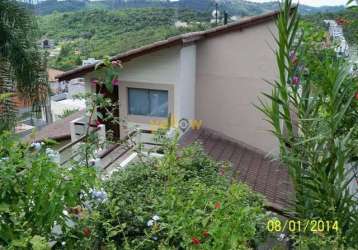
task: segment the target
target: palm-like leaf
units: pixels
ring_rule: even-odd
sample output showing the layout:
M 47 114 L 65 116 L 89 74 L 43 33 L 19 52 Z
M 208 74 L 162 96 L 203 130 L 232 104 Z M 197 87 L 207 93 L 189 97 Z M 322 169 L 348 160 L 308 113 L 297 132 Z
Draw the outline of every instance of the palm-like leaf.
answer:
M 1 94 L 5 91 L 13 92 L 16 90 L 17 94 L 29 104 L 40 106 L 44 104 L 46 100 L 48 91 L 47 80 L 43 73 L 47 69 L 43 67 L 42 59 L 35 42 L 35 30 L 36 25 L 32 16 L 28 11 L 20 6 L 16 1 L 8 0 L 0 0 L 0 62 L 2 66 L 0 73 L 0 87 L 7 85 L 11 82 L 12 86 L 11 90 L 7 88 L 1 88 Z M 9 105 L 10 100 L 2 105 Z M 14 109 L 3 109 L 10 112 Z
M 338 220 L 344 240 L 340 239 L 340 244 L 347 246 L 354 246 L 358 245 L 356 237 L 357 231 L 358 205 L 357 200 L 352 197 L 356 194 L 349 191 L 349 186 L 353 181 L 351 163 L 358 160 L 353 157 L 357 155 L 358 116 L 354 103 L 354 96 L 357 90 L 357 86 L 347 73 L 344 62 L 330 53 L 321 49 L 315 50 L 317 46 L 306 41 L 302 42 L 303 36 L 298 34 L 299 20 L 296 9 L 291 10 L 291 0 L 286 0 L 281 5 L 282 12 L 279 16 L 277 22 L 278 31 L 276 56 L 279 76 L 277 81 L 270 84 L 274 87 L 271 94 L 263 94 L 268 103 L 260 99 L 261 107 L 257 107 L 266 115 L 268 121 L 273 127 L 273 133 L 280 142 L 281 159 L 287 166 L 295 187 L 296 200 L 294 213 L 301 219 Z M 310 68 L 310 75 L 306 76 L 298 70 L 299 66 L 292 62 L 291 54 L 302 55 L 302 66 Z M 301 83 L 299 87 L 292 84 L 293 75 L 301 78 Z

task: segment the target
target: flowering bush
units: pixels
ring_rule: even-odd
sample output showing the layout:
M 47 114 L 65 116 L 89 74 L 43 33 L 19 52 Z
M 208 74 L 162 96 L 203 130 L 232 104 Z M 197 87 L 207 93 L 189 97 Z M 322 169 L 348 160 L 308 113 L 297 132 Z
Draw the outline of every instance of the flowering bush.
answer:
M 184 149 L 179 153 L 174 140 L 164 147 L 165 156 L 160 159 L 154 159 L 144 163 L 137 163 L 115 173 L 105 185 L 105 190 L 108 195 L 107 202 L 99 204 L 97 210 L 92 212 L 82 223 L 91 230 L 90 238 L 92 246 L 120 249 L 240 249 L 246 249 L 254 246 L 264 237 L 265 223 L 266 218 L 261 197 L 251 192 L 247 186 L 242 184 L 231 184 L 226 177 L 217 174 L 221 165 L 209 159 L 198 145 L 192 146 Z
M 263 111 L 273 128 L 272 132 L 277 138 L 280 144 L 280 160 L 287 166 L 295 188 L 295 205 L 291 212 L 297 218 L 304 220 L 320 219 L 326 221 L 337 220 L 340 226 L 338 232 L 328 231 L 324 233 L 324 240 L 316 235 L 309 233 L 298 232 L 293 238 L 299 249 L 327 249 L 328 242 L 332 243 L 332 249 L 339 249 L 333 246 L 338 245 L 340 249 L 349 249 L 358 245 L 357 237 L 358 231 L 357 223 L 358 215 L 356 191 L 350 188 L 351 184 L 355 181 L 351 173 L 357 165 L 358 145 L 358 129 L 357 102 L 355 98 L 358 88 L 356 77 L 349 75 L 344 58 L 337 56 L 333 48 L 326 44 L 324 33 L 313 26 L 305 23 L 300 23 L 297 9 L 292 9 L 292 0 L 285 0 L 282 4 L 282 11 L 279 15 L 277 23 L 278 31 L 276 58 L 279 71 L 279 80 L 272 83 L 273 88 L 271 93 L 266 95 L 270 101 L 266 102 L 262 100 L 259 109 Z
M 58 166 L 54 161 L 56 154 L 51 150 L 46 148 L 46 144 L 35 143 L 31 145 L 21 143 L 16 141 L 12 135 L 5 133 L 0 136 L 0 250 L 3 245 L 9 249 L 49 249 L 49 241 L 57 242 L 58 238 L 54 232 L 54 228 L 63 228 L 67 227 L 68 218 L 64 211 L 81 203 L 79 192 L 87 192 L 89 187 L 94 185 L 95 179 L 95 170 L 90 168 L 74 167 L 70 169 Z

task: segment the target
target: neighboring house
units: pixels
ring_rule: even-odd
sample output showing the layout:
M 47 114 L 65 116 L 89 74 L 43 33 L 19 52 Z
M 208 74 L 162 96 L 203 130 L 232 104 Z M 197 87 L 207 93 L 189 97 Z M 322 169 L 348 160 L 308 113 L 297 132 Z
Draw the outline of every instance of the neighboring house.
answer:
M 85 60 L 82 60 L 82 66 L 85 66 L 95 64 L 101 61 L 99 60 L 94 59 L 96 58 L 89 58 Z
M 75 119 L 85 114 L 82 110 L 72 114 L 65 118 L 54 122 L 38 130 L 34 131 L 34 134 L 30 134 L 25 137 L 25 140 L 29 142 L 36 141 L 42 141 L 46 139 L 51 139 L 55 140 L 59 142 L 66 141 L 70 141 L 71 137 L 70 126 L 70 122 Z
M 49 100 L 47 101 L 46 106 L 42 108 L 41 112 L 36 113 L 32 112 L 32 103 L 26 102 L 15 92 L 12 99 L 16 106 L 18 119 L 18 123 L 15 130 L 20 136 L 24 136 L 31 133 L 32 129 L 37 128 L 37 129 L 41 128 L 45 126 L 53 121 L 51 111 L 51 104 Z M 48 77 L 48 81 L 51 93 L 58 89 L 57 80 L 55 76 L 65 72 L 52 69 L 47 69 Z
M 11 97 L 16 107 L 17 115 L 18 122 L 15 128 L 15 134 L 16 132 L 19 136 L 23 136 L 31 132 L 31 130 L 37 127 L 41 127 L 45 126 L 48 122 L 46 116 L 46 112 L 42 111 L 42 112 L 36 114 L 32 112 L 32 104 L 24 101 L 16 92 L 13 97 Z
M 338 56 L 342 56 L 347 57 L 349 56 L 349 46 L 346 40 L 345 39 L 342 26 L 338 24 L 336 20 L 324 20 L 324 21 L 328 26 L 328 30 L 331 38 L 336 45 L 335 50 Z
M 49 68 L 48 71 L 48 78 L 49 84 L 51 91 L 51 109 L 52 117 L 53 121 L 60 119 L 66 111 L 82 110 L 85 109 L 85 102 L 82 100 L 74 99 L 75 94 L 84 93 L 85 91 L 84 81 L 83 78 L 78 78 L 74 79 L 69 82 L 65 81 L 57 81 L 56 76 L 65 73 L 59 70 Z
M 65 92 L 66 88 L 65 84 L 64 83 L 59 81 L 55 78 L 56 76 L 65 73 L 62 71 L 50 68 L 48 70 L 47 68 L 48 76 L 48 82 L 50 87 L 51 93 L 52 94 L 54 95 L 59 94 Z
M 181 129 L 184 135 L 181 140 L 182 146 L 197 140 L 203 143 L 206 151 L 214 158 L 220 160 L 228 160 L 240 174 L 239 178 L 266 196 L 269 201 L 269 207 L 279 210 L 288 206 L 289 194 L 293 191 L 286 168 L 281 168 L 277 162 L 272 162 L 265 157 L 268 153 L 278 155 L 278 140 L 269 132 L 271 125 L 264 121 L 265 117 L 254 105 L 259 105 L 258 97 L 263 92 L 269 93 L 272 87 L 264 81 L 276 79 L 277 75 L 274 52 L 275 40 L 273 36 L 277 33 L 275 22 L 278 12 L 273 12 L 262 15 L 243 19 L 239 21 L 205 31 L 183 34 L 114 56 L 111 60 L 122 60 L 123 66 L 120 75 L 121 82 L 114 92 L 112 98 L 120 100 L 120 116 L 127 121 L 129 127 L 138 126 L 145 130 L 150 130 L 156 125 L 167 122 L 169 115 Z M 79 77 L 85 77 L 87 91 L 95 91 L 91 83 L 102 69 L 95 71 L 95 65 L 91 64 L 66 72 L 58 76 L 59 81 L 67 81 Z M 129 133 L 127 128 L 106 124 L 106 129 L 114 128 L 123 139 Z M 189 128 L 195 123 L 196 127 Z
M 43 38 L 41 41 L 41 48 L 46 49 L 50 49 L 54 47 L 54 43 L 53 40 L 47 39 L 48 38 Z

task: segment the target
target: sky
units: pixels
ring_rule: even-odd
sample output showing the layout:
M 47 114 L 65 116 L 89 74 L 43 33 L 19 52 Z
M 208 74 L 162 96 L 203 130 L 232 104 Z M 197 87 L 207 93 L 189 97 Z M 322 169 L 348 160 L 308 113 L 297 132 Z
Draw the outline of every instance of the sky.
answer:
M 321 6 L 325 5 L 329 6 L 340 5 L 344 5 L 349 1 L 347 0 L 300 0 L 299 2 L 302 4 L 313 6 Z M 273 0 L 250 0 L 248 1 L 257 2 L 269 2 Z

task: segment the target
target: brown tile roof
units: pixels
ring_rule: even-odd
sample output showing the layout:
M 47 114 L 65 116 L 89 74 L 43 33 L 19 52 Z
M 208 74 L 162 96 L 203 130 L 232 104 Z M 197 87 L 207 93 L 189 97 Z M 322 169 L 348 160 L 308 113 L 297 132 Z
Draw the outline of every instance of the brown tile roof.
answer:
M 35 138 L 34 136 L 33 138 L 31 134 L 25 137 L 26 142 L 27 141 L 43 141 L 44 139 L 65 140 L 72 138 L 71 137 L 70 126 L 70 122 L 75 119 L 80 117 L 83 116 L 85 111 L 79 111 L 63 119 L 55 121 L 55 122 L 44 127 L 35 133 Z
M 265 205 L 269 209 L 285 213 L 285 210 L 289 208 L 291 203 L 293 193 L 293 187 L 289 177 L 287 169 L 277 161 L 271 160 L 267 157 L 265 153 L 257 149 L 228 137 L 205 127 L 199 130 L 191 130 L 184 135 L 180 140 L 180 145 L 185 146 L 197 141 L 202 143 L 204 150 L 214 159 L 220 161 L 229 161 L 233 168 L 234 172 L 233 176 L 249 185 L 255 191 L 264 195 L 267 200 Z
M 234 31 L 240 31 L 244 29 L 252 27 L 259 24 L 268 22 L 274 19 L 281 12 L 277 11 L 273 11 L 265 14 L 260 15 L 251 17 L 243 18 L 242 20 L 225 25 L 216 27 L 208 30 L 196 32 L 188 33 L 172 37 L 166 40 L 160 41 L 138 48 L 117 55 L 111 58 L 111 60 L 120 60 L 124 62 L 143 55 L 166 48 L 178 45 L 182 45 L 206 38 L 215 36 L 223 34 Z M 95 69 L 95 64 L 92 64 L 74 69 L 66 72 L 56 77 L 61 81 L 65 80 L 69 80 L 83 75 L 92 71 Z
M 48 77 L 48 81 L 51 82 L 55 82 L 57 81 L 56 76 L 57 76 L 64 73 L 64 71 L 57 70 L 55 69 L 49 68 L 47 69 Z

